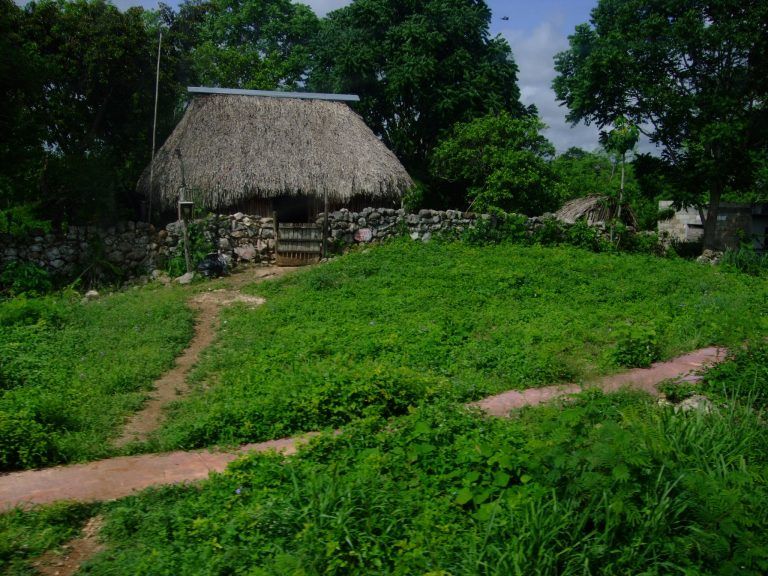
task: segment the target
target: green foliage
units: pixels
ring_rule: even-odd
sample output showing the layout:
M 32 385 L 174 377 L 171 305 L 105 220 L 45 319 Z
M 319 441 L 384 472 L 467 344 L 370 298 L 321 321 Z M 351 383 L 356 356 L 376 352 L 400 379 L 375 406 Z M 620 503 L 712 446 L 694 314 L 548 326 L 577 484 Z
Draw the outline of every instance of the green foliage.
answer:
M 744 349 L 739 349 L 732 353 L 727 361 L 706 372 L 702 388 L 707 394 L 716 395 L 728 402 L 739 401 L 750 403 L 760 410 L 768 410 L 768 344 L 762 341 L 752 343 Z
M 621 326 L 617 332 L 617 342 L 611 354 L 612 360 L 619 366 L 630 368 L 649 366 L 660 357 L 660 352 L 657 331 L 653 328 L 642 326 L 630 326 Z
M 183 306 L 183 293 L 173 289 L 155 290 L 144 289 L 105 296 L 96 301 L 82 304 L 65 296 L 38 298 L 21 297 L 0 302 L 0 470 L 34 467 L 101 457 L 110 454 L 109 438 L 116 433 L 126 416 L 140 406 L 154 379 L 171 366 L 175 355 L 187 344 L 192 332 L 192 313 Z
M 553 159 L 552 168 L 557 178 L 556 187 L 559 201 L 563 202 L 573 199 L 593 195 L 608 195 L 615 187 L 615 167 L 609 156 L 603 152 L 586 152 L 577 148 L 572 148 Z M 628 188 L 633 185 L 633 180 L 630 173 L 627 183 Z
M 206 233 L 207 226 L 206 221 L 202 219 L 187 222 L 187 230 L 189 246 L 189 254 L 190 262 L 194 270 L 195 266 L 205 258 L 205 256 L 215 250 L 211 235 Z M 166 269 L 171 276 L 179 276 L 187 272 L 186 265 L 186 259 L 184 247 L 184 239 L 181 235 L 179 243 L 174 254 L 168 261 L 166 265 Z
M 491 420 L 446 403 L 421 408 L 398 420 L 366 419 L 345 428 L 340 436 L 327 434 L 290 459 L 271 454 L 247 456 L 202 485 L 162 488 L 124 499 L 109 508 L 105 530 L 110 551 L 99 555 L 89 567 L 90 574 L 199 574 L 222 573 L 279 574 L 671 574 L 763 574 L 768 567 L 768 513 L 765 509 L 768 445 L 758 416 L 741 405 L 707 416 L 660 409 L 644 396 L 586 394 L 565 405 L 524 410 L 514 419 Z
M 4 569 L 3 573 L 9 576 L 18 576 L 39 573 L 30 568 L 28 562 L 48 550 L 56 548 L 79 534 L 81 528 L 91 512 L 93 506 L 67 502 L 29 510 L 15 509 L 0 515 L 0 564 Z
M 272 1 L 258 0 L 212 0 L 206 3 L 206 10 L 199 27 L 197 44 L 191 54 L 191 65 L 201 85 L 267 90 L 295 88 L 305 77 L 310 58 L 310 46 L 318 27 L 317 17 L 307 5 L 294 4 L 287 0 Z
M 31 204 L 19 204 L 11 207 L 5 210 L 0 209 L 0 233 L 9 234 L 13 236 L 23 236 L 35 232 L 42 231 L 47 233 L 51 231 L 51 225 L 50 221 L 40 219 L 37 215 L 40 210 L 40 206 Z
M 704 247 L 714 247 L 718 207 L 724 193 L 750 196 L 759 179 L 768 138 L 762 106 L 754 106 L 768 95 L 768 60 L 753 55 L 763 53 L 768 46 L 762 23 L 768 19 L 768 7 L 761 1 L 725 0 L 718 2 L 623 0 L 600 0 L 591 14 L 590 23 L 578 25 L 569 40 L 570 48 L 556 56 L 555 67 L 559 75 L 552 84 L 558 99 L 569 107 L 569 121 L 595 123 L 602 129 L 622 115 L 638 126 L 643 126 L 651 141 L 661 146 L 667 159 L 673 162 L 682 186 L 675 187 L 677 202 L 688 205 L 709 205 L 704 234 Z
M 756 276 L 761 276 L 768 273 L 768 253 L 758 254 L 750 242 L 750 244 L 743 244 L 738 248 L 734 249 L 728 248 L 723 254 L 721 263 L 725 266 L 744 273 Z
M 765 284 L 746 275 L 720 274 L 718 270 L 684 261 L 623 254 L 595 254 L 577 249 L 506 244 L 478 246 L 445 242 L 415 243 L 407 239 L 358 252 L 316 268 L 253 289 L 268 301 L 256 310 L 233 309 L 222 312 L 226 335 L 204 356 L 193 375 L 194 391 L 174 406 L 152 446 L 162 450 L 264 440 L 344 423 L 365 415 L 395 415 L 440 398 L 470 400 L 506 390 L 582 380 L 618 369 L 608 353 L 623 337 L 612 326 L 656 326 L 653 337 L 632 333 L 625 354 L 646 353 L 661 358 L 712 343 L 736 343 L 765 329 Z M 510 221 L 511 234 L 522 234 L 514 219 Z
M 531 214 L 540 214 L 555 207 L 557 202 L 553 192 L 554 177 L 549 161 L 554 154 L 554 147 L 540 133 L 544 126 L 538 118 L 531 116 L 515 117 L 505 111 L 498 114 L 490 115 L 454 125 L 450 135 L 441 140 L 432 157 L 432 172 L 435 177 L 457 183 L 466 190 L 467 199 L 475 211 L 486 212 L 493 209 Z
M 361 102 L 356 107 L 368 125 L 396 154 L 410 172 L 418 177 L 427 176 L 431 152 L 438 142 L 442 131 L 458 122 L 501 111 L 520 112 L 517 68 L 506 40 L 488 35 L 491 12 L 484 0 L 473 0 L 408 2 L 401 0 L 358 0 L 329 14 L 322 22 L 315 48 L 315 59 L 309 80 L 311 88 L 322 91 L 360 94 Z
M 146 160 L 153 95 L 153 63 L 150 57 L 153 39 L 149 36 L 140 9 L 133 9 L 122 12 L 110 3 L 100 0 L 69 2 L 62 0 L 45 0 L 26 5 L 20 18 L 19 34 L 35 48 L 29 65 L 40 89 L 25 93 L 23 102 L 33 113 L 33 119 L 39 135 L 38 145 L 46 151 L 37 168 L 36 185 L 30 197 L 39 201 L 47 216 L 55 221 L 90 220 L 107 213 L 113 216 L 118 208 L 132 207 L 122 195 L 134 189 L 137 177 Z
M 10 261 L 5 263 L 0 272 L 0 293 L 12 296 L 17 296 L 23 294 L 44 294 L 50 291 L 53 287 L 50 275 L 46 270 L 30 262 L 14 261 Z
M 521 215 L 500 213 L 496 216 L 486 219 L 482 218 L 476 221 L 475 225 L 466 229 L 461 236 L 461 241 L 471 246 L 483 246 L 505 242 L 524 242 L 528 240 L 527 217 Z

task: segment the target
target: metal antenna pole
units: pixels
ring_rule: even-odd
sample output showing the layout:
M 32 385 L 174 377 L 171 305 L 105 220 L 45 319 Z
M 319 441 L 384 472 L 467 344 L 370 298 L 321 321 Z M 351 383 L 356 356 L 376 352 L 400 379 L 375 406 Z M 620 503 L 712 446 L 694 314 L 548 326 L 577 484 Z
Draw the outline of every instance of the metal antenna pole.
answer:
M 152 152 L 150 165 L 149 184 L 149 196 L 147 222 L 151 224 L 152 208 L 154 161 L 156 150 L 156 132 L 158 105 L 159 91 L 160 64 L 162 40 L 162 28 L 159 33 L 156 69 L 156 80 L 155 91 L 154 112 L 152 138 Z

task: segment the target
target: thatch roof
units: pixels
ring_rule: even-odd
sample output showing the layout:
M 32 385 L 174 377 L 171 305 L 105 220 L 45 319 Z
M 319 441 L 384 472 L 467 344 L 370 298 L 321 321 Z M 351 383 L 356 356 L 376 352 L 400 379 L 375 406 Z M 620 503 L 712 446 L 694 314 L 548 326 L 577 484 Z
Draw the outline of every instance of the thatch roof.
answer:
M 572 224 L 580 220 L 585 220 L 589 225 L 594 226 L 604 225 L 616 216 L 618 206 L 615 200 L 605 196 L 594 195 L 572 200 L 568 202 L 554 214 L 556 219 L 568 224 Z M 622 204 L 621 221 L 628 226 L 637 228 L 637 222 L 634 213 L 628 204 Z
M 327 192 L 330 202 L 343 203 L 358 195 L 374 198 L 398 199 L 413 182 L 399 161 L 347 105 L 340 102 L 314 99 L 272 98 L 262 96 L 210 94 L 194 96 L 182 119 L 155 156 L 152 197 L 164 209 L 175 207 L 182 184 L 182 160 L 188 200 L 193 200 L 200 207 L 215 210 L 255 197 L 264 198 L 299 194 L 323 196 Z M 137 190 L 148 196 L 150 171 L 148 166 L 139 179 Z

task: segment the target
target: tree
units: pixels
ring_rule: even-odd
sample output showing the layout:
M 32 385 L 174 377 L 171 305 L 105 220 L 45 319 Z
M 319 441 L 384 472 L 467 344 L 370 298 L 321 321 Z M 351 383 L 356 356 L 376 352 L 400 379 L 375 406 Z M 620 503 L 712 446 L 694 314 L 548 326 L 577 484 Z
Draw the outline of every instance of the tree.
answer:
M 555 207 L 557 199 L 553 189 L 554 177 L 550 162 L 554 154 L 554 146 L 539 133 L 545 126 L 534 116 L 515 117 L 506 111 L 496 115 L 489 115 L 464 123 L 457 123 L 448 137 L 436 148 L 432 161 L 432 170 L 436 177 L 459 183 L 464 189 L 473 209 L 480 211 L 499 209 L 529 214 L 539 214 Z
M 40 144 L 42 128 L 32 112 L 34 101 L 42 91 L 41 64 L 38 52 L 34 44 L 28 41 L 20 32 L 24 15 L 21 9 L 11 0 L 0 0 L 0 97 L 3 103 L 0 107 L 0 212 L 25 201 L 30 188 L 34 187 L 37 176 L 36 171 L 44 151 Z
M 142 9 L 133 8 L 123 13 L 103 0 L 44 0 L 27 4 L 19 25 L 20 35 L 35 47 L 41 90 L 27 103 L 42 131 L 36 146 L 45 153 L 39 168 L 40 175 L 35 195 L 42 201 L 49 216 L 59 221 L 86 220 L 107 212 L 113 217 L 118 207 L 129 207 L 134 199 L 132 194 L 138 174 L 147 161 L 153 90 L 155 40 L 148 35 Z
M 441 132 L 456 123 L 487 114 L 505 111 L 516 113 L 522 112 L 517 84 L 517 70 L 508 43 L 500 37 L 490 38 L 488 30 L 491 12 L 483 0 L 354 0 L 350 5 L 333 12 L 323 21 L 317 43 L 315 63 L 310 78 L 311 88 L 324 91 L 358 93 L 362 98 L 357 108 L 367 123 L 397 155 L 411 173 L 418 178 L 428 176 L 429 155 L 438 142 Z
M 190 12 L 196 7 L 204 10 L 197 33 L 198 40 L 191 52 L 192 67 L 199 82 L 204 85 L 252 89 L 294 88 L 304 82 L 310 59 L 310 46 L 318 26 L 317 18 L 308 6 L 293 3 L 288 0 L 211 0 L 205 3 L 187 2 L 186 10 Z
M 570 49 L 555 56 L 558 75 L 552 84 L 558 99 L 569 107 L 568 119 L 573 122 L 595 123 L 602 129 L 624 115 L 654 142 L 662 146 L 664 155 L 680 172 L 686 183 L 678 203 L 708 206 L 704 237 L 705 248 L 715 247 L 715 225 L 721 199 L 726 192 L 736 193 L 753 187 L 759 157 L 764 153 L 768 137 L 766 111 L 768 64 L 768 4 L 762 0 L 601 0 L 592 12 L 590 24 L 580 24 L 569 39 Z
M 626 156 L 629 151 L 633 150 L 636 145 L 639 138 L 639 129 L 622 116 L 621 116 L 614 121 L 614 129 L 608 132 L 602 132 L 601 137 L 602 143 L 607 152 L 615 153 L 620 161 L 620 166 L 621 172 L 619 194 L 617 205 L 617 218 L 620 222 L 624 195 L 626 164 Z M 610 239 L 613 242 L 614 231 L 613 224 L 611 224 Z

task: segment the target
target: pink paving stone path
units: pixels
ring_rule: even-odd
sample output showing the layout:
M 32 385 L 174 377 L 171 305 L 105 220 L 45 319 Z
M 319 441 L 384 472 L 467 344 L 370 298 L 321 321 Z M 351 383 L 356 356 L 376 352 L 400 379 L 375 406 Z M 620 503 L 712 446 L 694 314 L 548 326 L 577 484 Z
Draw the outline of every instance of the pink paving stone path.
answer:
M 118 499 L 151 486 L 197 481 L 207 478 L 211 472 L 221 472 L 235 459 L 247 452 L 262 452 L 273 450 L 286 454 L 295 453 L 297 446 L 316 434 L 308 434 L 297 437 L 245 445 L 233 451 L 205 451 L 179 452 L 121 457 L 89 463 L 13 473 L 0 476 L 0 511 L 20 506 L 49 503 L 60 500 L 95 501 Z M 708 365 L 716 364 L 725 358 L 726 350 L 721 348 L 705 348 L 665 362 L 657 363 L 646 369 L 636 369 L 603 378 L 585 387 L 595 387 L 610 392 L 629 387 L 657 394 L 656 386 L 662 381 L 672 378 L 694 378 L 693 373 Z M 472 404 L 492 416 L 506 416 L 514 409 L 538 404 L 581 391 L 582 387 L 573 384 L 501 393 Z
M 0 476 L 0 511 L 8 510 L 15 507 L 49 503 L 61 500 L 70 500 L 87 502 L 118 499 L 152 486 L 192 482 L 205 479 L 213 472 L 223 472 L 229 463 L 248 452 L 266 452 L 272 450 L 288 455 L 295 453 L 298 446 L 317 434 L 311 433 L 302 436 L 244 445 L 232 451 L 180 451 L 168 453 L 119 457 L 88 463 L 17 472 Z
M 694 373 L 709 365 L 717 364 L 725 358 L 726 352 L 724 348 L 711 347 L 698 350 L 665 362 L 654 363 L 651 367 L 633 369 L 622 373 L 604 377 L 583 387 L 575 384 L 568 384 L 528 389 L 521 391 L 509 391 L 469 404 L 481 409 L 491 416 L 505 417 L 512 410 L 528 406 L 534 406 L 564 396 L 577 393 L 588 388 L 599 388 L 606 392 L 614 392 L 626 387 L 645 391 L 654 395 L 658 394 L 656 386 L 663 381 L 674 378 L 695 379 Z

